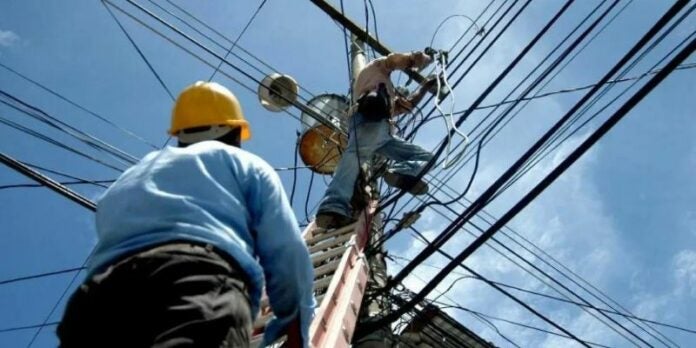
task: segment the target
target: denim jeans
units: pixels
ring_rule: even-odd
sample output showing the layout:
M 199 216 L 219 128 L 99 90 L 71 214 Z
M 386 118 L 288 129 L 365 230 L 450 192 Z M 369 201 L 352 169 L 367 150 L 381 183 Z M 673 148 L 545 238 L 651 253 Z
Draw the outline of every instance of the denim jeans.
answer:
M 379 154 L 394 161 L 389 170 L 401 174 L 416 176 L 427 162 L 432 158 L 432 154 L 419 146 L 410 143 L 391 135 L 389 122 L 385 119 L 377 122 L 366 121 L 361 113 L 354 113 L 349 122 L 349 142 L 335 171 L 334 176 L 320 204 L 318 212 L 323 213 L 332 212 L 351 217 L 350 201 L 354 191 L 354 186 L 359 173 L 361 164 L 371 160 L 374 154 Z

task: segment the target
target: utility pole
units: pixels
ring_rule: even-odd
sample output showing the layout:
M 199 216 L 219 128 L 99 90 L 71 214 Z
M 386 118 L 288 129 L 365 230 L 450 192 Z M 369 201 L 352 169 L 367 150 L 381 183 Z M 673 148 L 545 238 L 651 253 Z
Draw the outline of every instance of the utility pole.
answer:
M 373 253 L 367 258 L 367 263 L 369 271 L 369 275 L 365 294 L 369 294 L 371 289 L 380 289 L 386 285 L 387 270 L 383 252 L 380 247 L 380 250 Z M 352 70 L 351 93 L 353 93 L 355 82 L 360 73 L 366 64 L 365 45 L 355 34 L 351 34 L 351 62 Z M 366 336 L 352 342 L 353 347 L 360 348 L 382 348 L 388 346 L 390 331 L 388 330 L 378 330 Z M 366 320 L 380 314 L 384 310 L 382 298 L 374 298 L 368 301 L 363 300 L 357 326 L 359 327 L 361 321 Z M 367 247 L 374 245 L 375 242 L 379 240 L 383 233 L 383 226 L 379 216 L 374 216 L 371 224 L 368 228 L 370 229 L 369 238 L 367 241 Z M 371 202 L 367 204 L 369 206 L 378 202 L 377 191 L 374 189 L 377 183 L 373 182 L 364 183 L 371 188 L 369 194 L 360 196 L 369 198 Z M 352 94 L 351 99 L 354 103 L 359 96 Z M 368 168 L 367 172 L 372 172 L 372 168 Z M 368 162 L 374 165 L 373 161 Z
M 354 88 L 353 88 L 356 80 L 359 74 L 362 70 L 366 64 L 365 47 L 364 42 L 360 39 L 353 33 L 351 36 L 351 47 L 350 51 L 351 57 L 351 66 L 352 80 L 350 81 L 351 87 L 351 100 L 355 101 L 358 96 L 352 95 Z

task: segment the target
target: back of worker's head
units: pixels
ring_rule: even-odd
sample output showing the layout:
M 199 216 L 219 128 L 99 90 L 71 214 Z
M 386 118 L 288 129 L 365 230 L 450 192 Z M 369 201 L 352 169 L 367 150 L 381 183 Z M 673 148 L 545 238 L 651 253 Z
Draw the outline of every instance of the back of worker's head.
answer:
M 251 135 L 248 123 L 244 118 L 240 105 L 236 97 L 225 87 L 217 83 L 199 81 L 189 86 L 182 91 L 176 101 L 172 112 L 170 134 L 177 137 L 179 146 L 184 147 L 197 142 L 208 140 L 216 140 L 234 146 L 240 147 L 242 141 L 249 139 Z

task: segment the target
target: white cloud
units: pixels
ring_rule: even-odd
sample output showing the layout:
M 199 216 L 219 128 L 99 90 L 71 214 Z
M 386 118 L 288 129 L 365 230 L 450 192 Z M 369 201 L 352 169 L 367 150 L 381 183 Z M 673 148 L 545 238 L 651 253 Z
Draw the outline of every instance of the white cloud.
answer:
M 18 42 L 19 42 L 20 38 L 17 34 L 12 31 L 8 30 L 0 30 L 0 46 L 7 47 L 9 47 L 13 45 Z
M 674 284 L 666 284 L 661 288 L 652 287 L 656 279 L 635 278 L 648 266 L 626 246 L 631 244 L 631 234 L 619 229 L 614 214 L 605 204 L 598 183 L 601 178 L 595 177 L 597 168 L 608 164 L 597 162 L 601 146 L 595 146 L 509 224 L 518 232 L 636 314 L 651 319 L 680 323 L 687 315 L 673 309 L 683 305 L 684 297 L 674 296 L 681 283 L 683 292 L 696 296 L 696 252 L 682 252 L 674 260 Z M 568 109 L 568 105 L 559 103 L 564 99 L 547 98 L 530 104 L 483 150 L 478 175 L 467 197 L 475 200 L 531 143 Z M 480 281 L 468 279 L 459 281 L 447 296 L 468 308 L 499 317 L 546 329 L 553 330 L 548 324 L 536 318 L 528 311 Z M 581 338 L 611 346 L 626 346 L 629 342 L 597 319 L 574 306 L 514 292 L 520 298 Z M 520 50 L 519 39 L 502 37 L 503 43 L 494 46 L 491 53 L 472 70 L 456 89 L 457 109 L 465 108 L 509 62 L 510 57 Z M 490 241 L 467 260 L 465 264 L 490 279 L 557 296 L 561 296 L 489 248 L 496 245 Z M 527 174 L 491 205 L 488 210 L 499 216 L 565 158 L 588 134 L 577 134 Z M 546 347 L 575 346 L 565 338 L 547 335 L 493 321 L 505 334 L 524 347 Z M 493 329 L 461 311 L 447 311 L 480 336 L 504 347 L 510 346 Z M 595 305 L 605 306 L 498 233 L 496 238 L 553 276 Z M 440 120 L 420 129 L 416 143 L 432 149 L 444 135 L 444 127 Z M 520 74 L 542 59 L 533 56 L 522 61 L 509 78 L 483 104 L 502 99 L 502 94 L 512 88 L 507 81 L 520 81 Z M 445 224 L 443 219 L 427 210 L 416 224 L 432 240 Z M 404 284 L 416 292 L 439 271 L 429 267 L 419 267 Z M 465 232 L 461 231 L 443 247 L 452 255 L 459 253 L 473 238 Z M 445 181 L 459 192 L 467 185 L 472 165 Z M 409 259 L 424 247 L 418 241 L 389 249 Z M 476 111 L 461 127 L 467 131 L 480 121 L 488 112 Z M 435 297 L 458 277 L 450 275 L 436 289 L 429 298 Z M 433 256 L 425 262 L 438 267 L 447 264 L 444 258 Z M 461 213 L 463 207 L 450 204 L 451 209 Z M 560 85 L 576 85 L 576 82 L 556 81 Z M 399 268 L 390 266 L 390 273 L 395 274 Z M 696 155 L 690 159 L 696 163 Z
M 682 250 L 673 258 L 674 266 L 674 277 L 675 277 L 677 293 L 687 293 L 692 297 L 696 297 L 696 251 L 692 250 Z

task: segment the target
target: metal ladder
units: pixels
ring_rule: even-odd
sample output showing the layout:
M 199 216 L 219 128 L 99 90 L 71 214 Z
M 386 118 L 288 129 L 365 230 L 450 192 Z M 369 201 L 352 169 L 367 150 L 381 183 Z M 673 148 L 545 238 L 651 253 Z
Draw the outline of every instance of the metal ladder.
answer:
M 358 221 L 350 225 L 333 230 L 326 231 L 315 226 L 314 222 L 310 223 L 303 233 L 314 267 L 314 292 L 318 307 L 315 311 L 315 317 L 310 328 L 309 338 L 312 347 L 349 347 L 358 317 L 369 274 L 368 264 L 363 256 L 363 251 L 369 237 L 373 214 L 377 203 L 373 202 L 360 214 Z M 265 295 L 261 302 L 260 314 L 254 325 L 252 347 L 258 347 L 262 339 L 263 329 L 272 316 L 268 301 Z

